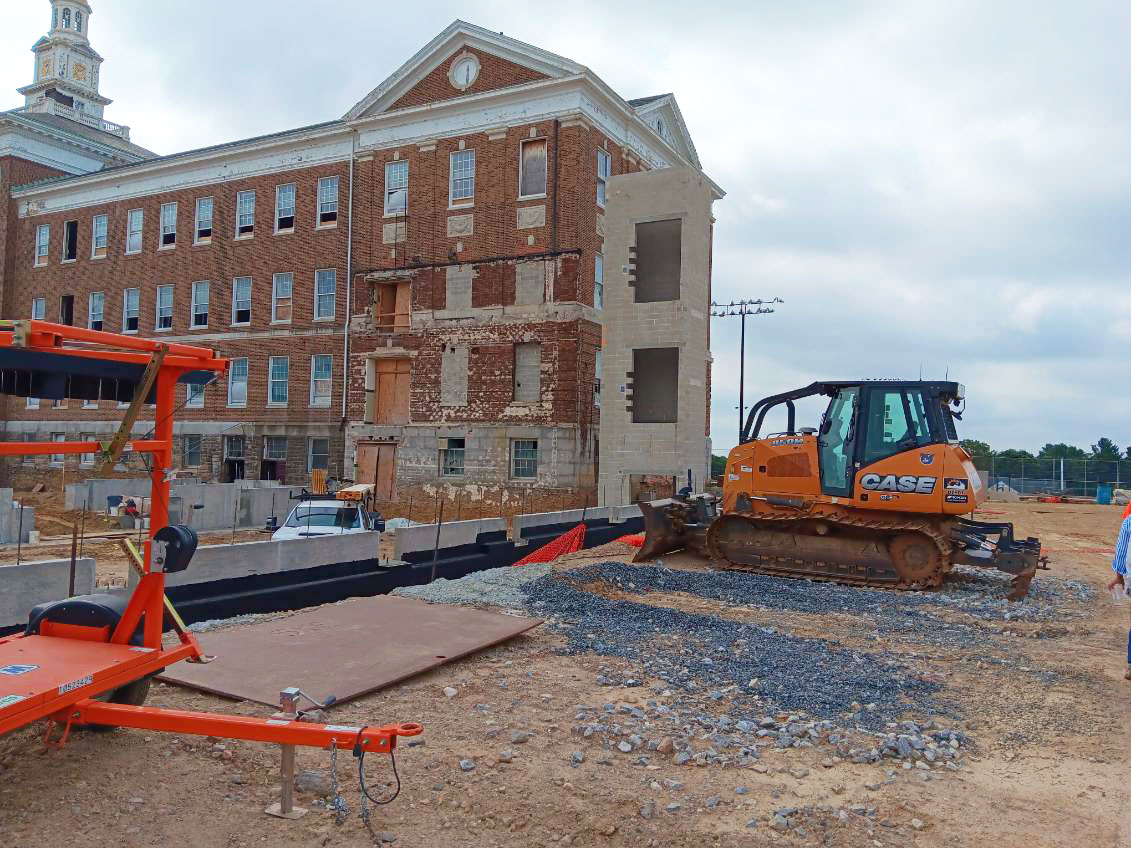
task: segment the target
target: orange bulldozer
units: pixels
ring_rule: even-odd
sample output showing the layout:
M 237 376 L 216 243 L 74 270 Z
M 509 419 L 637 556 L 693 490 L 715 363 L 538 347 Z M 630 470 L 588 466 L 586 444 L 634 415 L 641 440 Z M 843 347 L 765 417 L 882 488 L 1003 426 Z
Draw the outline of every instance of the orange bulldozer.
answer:
M 764 398 L 754 405 L 745 421 L 740 444 L 728 455 L 721 501 L 712 494 L 686 495 L 641 504 L 647 534 L 635 561 L 647 560 L 683 547 L 710 557 L 722 568 L 883 588 L 920 590 L 938 588 L 955 563 L 998 569 L 1012 575 L 1011 601 L 1024 597 L 1037 568 L 1044 566 L 1039 539 L 1015 540 L 1012 523 L 974 521 L 967 518 L 986 498 L 986 489 L 968 453 L 959 445 L 955 424 L 964 400 L 964 387 L 952 381 L 818 381 L 804 388 Z M 831 398 L 818 428 L 795 426 L 795 400 L 822 395 Z M 785 405 L 786 431 L 760 436 L 768 411 Z

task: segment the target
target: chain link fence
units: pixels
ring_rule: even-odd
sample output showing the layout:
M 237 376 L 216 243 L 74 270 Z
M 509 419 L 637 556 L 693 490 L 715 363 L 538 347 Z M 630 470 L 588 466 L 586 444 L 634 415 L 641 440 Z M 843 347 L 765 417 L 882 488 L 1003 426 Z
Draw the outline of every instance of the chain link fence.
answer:
M 1058 494 L 1094 498 L 1100 486 L 1131 489 L 1131 460 L 1067 459 L 1033 459 L 975 456 L 973 460 L 988 488 L 1003 484 L 1023 495 Z

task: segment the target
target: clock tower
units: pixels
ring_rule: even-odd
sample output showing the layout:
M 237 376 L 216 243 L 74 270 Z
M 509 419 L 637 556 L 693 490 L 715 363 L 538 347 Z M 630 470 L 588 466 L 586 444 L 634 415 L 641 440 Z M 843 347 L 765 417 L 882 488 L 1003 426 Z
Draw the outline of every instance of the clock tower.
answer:
M 99 93 L 100 65 L 104 59 L 90 47 L 89 32 L 92 10 L 87 0 L 51 0 L 51 25 L 48 35 L 39 39 L 32 48 L 35 58 L 33 83 L 17 90 L 25 96 L 25 110 L 32 112 L 44 111 L 73 118 L 87 124 L 101 123 L 105 106 L 113 102 Z

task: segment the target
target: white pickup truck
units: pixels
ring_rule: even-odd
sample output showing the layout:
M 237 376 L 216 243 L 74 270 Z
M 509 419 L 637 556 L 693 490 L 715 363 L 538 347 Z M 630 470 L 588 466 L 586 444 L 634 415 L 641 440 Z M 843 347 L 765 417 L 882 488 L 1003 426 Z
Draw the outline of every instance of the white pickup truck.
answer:
M 292 509 L 285 522 L 272 535 L 272 541 L 367 532 L 384 530 L 384 520 L 380 514 L 370 510 L 361 502 L 354 500 L 344 500 L 332 495 L 306 497 Z

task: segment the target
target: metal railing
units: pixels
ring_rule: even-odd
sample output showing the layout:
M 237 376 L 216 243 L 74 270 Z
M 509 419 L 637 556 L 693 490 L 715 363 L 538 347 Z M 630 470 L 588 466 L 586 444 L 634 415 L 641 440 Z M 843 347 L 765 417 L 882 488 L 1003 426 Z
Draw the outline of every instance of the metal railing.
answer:
M 67 106 L 49 98 L 45 98 L 33 107 L 22 107 L 12 111 L 32 113 L 41 112 L 67 118 L 91 127 L 114 135 L 128 141 L 130 136 L 130 128 L 101 118 L 95 115 Z

